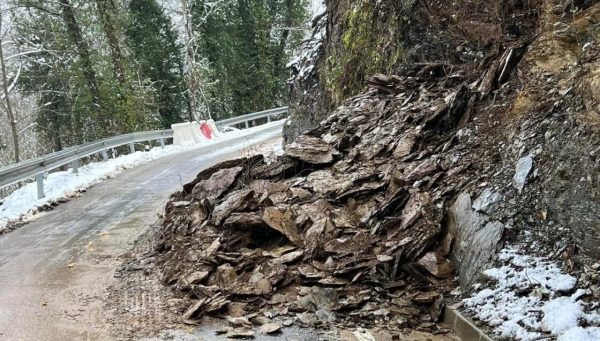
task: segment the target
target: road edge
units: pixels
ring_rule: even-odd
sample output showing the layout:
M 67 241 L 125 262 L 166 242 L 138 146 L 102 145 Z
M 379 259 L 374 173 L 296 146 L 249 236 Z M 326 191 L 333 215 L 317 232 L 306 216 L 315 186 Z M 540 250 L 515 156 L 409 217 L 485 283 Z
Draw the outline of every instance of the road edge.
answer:
M 491 338 L 478 327 L 473 322 L 471 319 L 465 316 L 457 309 L 451 306 L 446 306 L 443 315 L 443 322 L 449 326 L 462 341 L 495 341 Z

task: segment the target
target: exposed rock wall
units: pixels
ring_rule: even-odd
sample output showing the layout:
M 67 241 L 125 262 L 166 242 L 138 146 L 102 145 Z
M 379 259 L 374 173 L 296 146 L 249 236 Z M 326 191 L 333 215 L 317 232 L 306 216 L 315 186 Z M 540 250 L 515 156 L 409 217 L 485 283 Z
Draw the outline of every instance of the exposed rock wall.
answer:
M 322 20 L 316 20 L 314 24 L 316 33 L 301 58 L 290 64 L 292 71 L 290 107 L 291 107 L 290 124 L 284 129 L 285 141 L 290 142 L 301 132 L 314 127 L 347 98 L 357 94 L 365 89 L 367 79 L 377 73 L 392 74 L 403 74 L 405 68 L 420 64 L 432 64 L 423 71 L 435 76 L 452 73 L 456 65 L 485 63 L 507 44 L 532 34 L 536 27 L 536 14 L 540 1 L 525 2 L 517 0 L 481 2 L 469 0 L 454 1 L 451 7 L 446 1 L 432 0 L 417 1 L 413 0 L 326 0 L 327 10 Z
M 467 98 L 473 106 L 471 116 L 462 121 L 454 138 L 464 145 L 465 151 L 456 157 L 472 156 L 472 182 L 465 187 L 462 195 L 454 200 L 446 220 L 452 252 L 463 285 L 471 283 L 501 245 L 496 239 L 508 240 L 537 252 L 564 255 L 565 264 L 572 264 L 579 254 L 581 261 L 600 256 L 600 138 L 600 79 L 598 55 L 600 7 L 595 1 L 560 1 L 554 0 L 489 2 L 457 1 L 452 6 L 440 1 L 363 1 L 340 0 L 328 2 L 326 33 L 319 53 L 317 66 L 308 81 L 296 81 L 293 85 L 293 110 L 288 141 L 304 130 L 314 127 L 343 99 L 359 91 L 370 74 L 377 72 L 402 75 L 414 67 L 420 68 L 420 75 L 449 80 L 465 78 L 464 69 L 488 69 L 469 88 L 478 96 Z M 495 212 L 478 212 L 473 208 L 467 210 L 467 201 L 479 198 L 485 188 L 502 196 Z M 527 156 L 532 158 L 532 169 L 525 174 L 518 189 L 514 186 L 517 161 Z
M 509 137 L 514 141 L 513 149 L 521 153 L 533 153 L 538 170 L 532 189 L 534 193 L 517 201 L 535 210 L 538 218 L 532 218 L 540 232 L 536 238 L 549 244 L 558 242 L 561 247 L 578 249 L 576 254 L 596 258 L 600 257 L 600 114 L 599 105 L 600 101 L 600 63 L 598 45 L 600 41 L 600 3 L 579 2 L 581 10 L 566 15 L 562 11 L 564 2 L 548 1 L 543 8 L 540 35 L 533 42 L 520 67 L 520 85 L 513 105 L 508 115 L 510 119 L 520 123 Z
M 502 196 L 498 208 L 485 219 L 501 222 L 504 226 L 503 240 L 530 252 L 557 257 L 569 271 L 579 272 L 585 263 L 596 261 L 600 254 L 600 129 L 597 103 L 600 99 L 597 90 L 600 49 L 600 33 L 598 26 L 600 19 L 600 4 L 582 3 L 575 13 L 565 14 L 562 2 L 547 1 L 541 7 L 538 34 L 525 42 L 527 46 L 522 59 L 518 62 L 516 75 L 496 90 L 491 91 L 492 99 L 476 105 L 475 114 L 464 135 L 465 143 L 480 160 L 473 171 L 476 182 L 469 191 L 474 199 L 481 191 L 478 186 L 491 187 Z M 448 214 L 449 232 L 456 238 L 453 249 L 453 260 L 457 262 L 462 285 L 471 283 L 482 268 L 478 253 L 493 254 L 502 244 L 495 246 L 487 243 L 497 238 L 488 225 L 467 208 L 467 198 L 460 196 Z M 522 169 L 522 159 L 531 159 L 531 169 Z M 481 234 L 490 236 L 478 243 Z M 500 70 L 491 63 L 490 70 Z
M 457 271 L 461 284 L 466 285 L 471 284 L 477 277 L 479 272 L 485 269 L 489 262 L 496 253 L 498 245 L 502 238 L 505 226 L 498 221 L 491 221 L 488 215 L 480 210 L 475 210 L 469 193 L 462 192 L 448 211 L 448 233 L 454 245 L 452 249 L 452 259 L 454 263 L 460 265 L 457 269 Z M 477 200 L 481 200 L 480 196 Z

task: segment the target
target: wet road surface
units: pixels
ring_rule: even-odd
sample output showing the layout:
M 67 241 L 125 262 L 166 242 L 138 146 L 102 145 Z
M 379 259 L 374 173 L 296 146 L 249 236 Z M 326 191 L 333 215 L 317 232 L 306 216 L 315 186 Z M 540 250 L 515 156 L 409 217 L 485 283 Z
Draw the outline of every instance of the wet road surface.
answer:
M 118 256 L 130 249 L 134 240 L 151 224 L 156 220 L 170 194 L 181 188 L 181 184 L 191 181 L 199 171 L 224 159 L 238 156 L 248 150 L 250 145 L 275 139 L 280 136 L 281 126 L 274 126 L 238 140 L 229 141 L 165 157 L 129 170 L 91 188 L 86 192 L 49 212 L 38 215 L 35 220 L 5 235 L 0 236 L 0 340 L 109 340 L 108 329 L 104 321 L 102 309 L 103 302 L 106 298 L 106 289 L 115 282 L 114 273 L 120 262 Z

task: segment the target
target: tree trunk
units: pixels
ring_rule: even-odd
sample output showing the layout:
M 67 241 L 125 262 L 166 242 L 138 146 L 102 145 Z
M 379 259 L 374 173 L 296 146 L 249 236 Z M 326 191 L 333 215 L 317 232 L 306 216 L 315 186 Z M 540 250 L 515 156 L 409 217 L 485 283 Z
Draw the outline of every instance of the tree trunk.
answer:
M 103 115 L 103 106 L 96 75 L 93 69 L 89 48 L 86 42 L 84 41 L 81 30 L 77 22 L 73 8 L 68 0 L 59 0 L 62 8 L 62 17 L 67 27 L 68 33 L 72 41 L 75 45 L 79 56 L 84 76 L 88 84 L 88 87 L 93 99 L 93 103 L 101 121 L 104 125 L 108 123 Z
M 278 44 L 278 50 L 276 51 L 274 64 L 275 68 L 274 72 L 278 72 L 282 66 L 282 62 L 284 59 L 285 52 L 290 34 L 291 27 L 293 26 L 293 0 L 286 0 L 286 9 L 285 26 L 281 35 L 280 40 Z
M 185 40 L 186 58 L 185 60 L 187 69 L 186 80 L 188 99 L 188 112 L 191 120 L 197 118 L 210 119 L 212 115 L 211 114 L 209 105 L 206 96 L 202 87 L 202 81 L 197 69 L 197 57 L 196 52 L 194 49 L 194 32 L 191 19 L 192 15 L 190 9 L 188 0 L 181 0 L 182 16 L 185 28 Z M 198 94 L 199 92 L 205 102 L 207 113 L 206 117 L 198 117 L 197 112 L 196 114 L 198 103 Z
M 187 70 L 185 76 L 188 96 L 187 100 L 189 120 L 193 121 L 196 116 L 197 102 L 195 84 L 194 69 L 195 59 L 192 40 L 193 36 L 189 10 L 189 5 L 187 0 L 181 0 L 182 17 L 185 28 L 185 42 L 186 56 L 185 61 Z
M 7 110 L 7 114 L 12 134 L 14 153 L 14 159 L 16 164 L 20 161 L 19 148 L 19 141 L 18 136 L 17 123 L 16 118 L 12 109 L 12 105 L 9 96 L 8 81 L 4 56 L 4 53 L 2 45 L 3 41 L 0 35 L 0 64 L 2 75 L 3 89 Z M 0 16 L 0 34 L 2 29 L 2 19 Z
M 122 85 L 125 83 L 125 75 L 123 63 L 122 53 L 112 20 L 110 16 L 110 9 L 106 7 L 110 4 L 105 0 L 96 0 L 96 4 L 103 27 L 105 33 L 109 44 L 113 67 L 113 71 L 118 82 Z

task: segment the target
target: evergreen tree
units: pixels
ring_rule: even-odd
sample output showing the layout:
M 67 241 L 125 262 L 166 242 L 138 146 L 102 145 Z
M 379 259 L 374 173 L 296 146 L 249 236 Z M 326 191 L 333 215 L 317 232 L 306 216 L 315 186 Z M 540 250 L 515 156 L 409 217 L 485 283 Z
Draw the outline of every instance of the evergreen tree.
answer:
M 109 46 L 112 60 L 114 76 L 121 85 L 125 85 L 125 72 L 123 56 L 120 42 L 117 35 L 118 31 L 115 25 L 115 21 L 114 17 L 117 16 L 117 5 L 111 0 L 95 0 L 97 9 Z
M 51 143 L 52 149 L 59 150 L 67 145 L 84 142 L 86 135 L 91 135 L 92 127 L 84 125 L 83 111 L 95 109 L 85 83 L 83 75 L 78 71 L 79 67 L 75 56 L 72 52 L 74 48 L 68 38 L 68 34 L 58 7 L 43 7 L 42 2 L 20 1 L 17 5 L 23 5 L 26 9 L 15 22 L 15 29 L 17 36 L 17 43 L 25 47 L 40 51 L 24 60 L 24 69 L 19 88 L 26 94 L 35 94 L 39 95 L 38 126 L 42 135 Z
M 277 0 L 230 0 L 218 10 L 214 10 L 214 1 L 194 0 L 192 13 L 194 26 L 199 35 L 198 43 L 201 53 L 209 60 L 216 85 L 212 87 L 211 100 L 211 111 L 222 117 L 233 116 L 277 106 L 285 103 L 288 95 L 287 79 L 289 75 L 286 65 L 296 45 L 303 39 L 307 17 L 307 1 Z
M 166 127 L 181 120 L 185 103 L 184 90 L 182 52 L 182 47 L 177 41 L 177 34 L 173 29 L 170 20 L 155 0 L 131 0 L 128 7 L 129 19 L 129 24 L 126 30 L 129 46 L 139 74 L 144 78 L 150 80 L 157 93 L 157 103 L 162 125 Z

